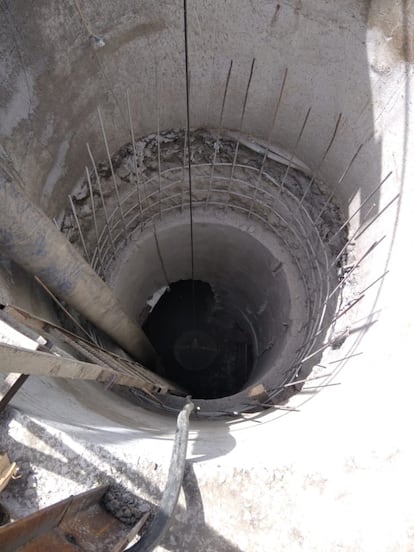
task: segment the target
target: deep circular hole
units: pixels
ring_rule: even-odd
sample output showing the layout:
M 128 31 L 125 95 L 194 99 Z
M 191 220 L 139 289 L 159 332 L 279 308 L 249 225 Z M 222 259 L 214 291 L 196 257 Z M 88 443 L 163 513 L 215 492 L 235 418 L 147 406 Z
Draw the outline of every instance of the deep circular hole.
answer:
M 238 313 L 234 305 L 217 300 L 212 288 L 208 283 L 197 280 L 184 280 L 172 283 L 158 301 L 144 323 L 144 330 L 160 356 L 162 364 L 161 374 L 185 388 L 195 398 L 213 399 L 233 395 L 242 389 L 251 374 L 254 363 L 253 337 L 247 325 Z
M 97 209 L 96 217 L 102 230 L 97 243 L 88 182 L 84 181 L 77 191 L 83 217 L 88 228 L 87 242 L 94 242 L 93 266 L 104 280 L 108 281 L 128 314 L 143 326 L 162 360 L 159 373 L 197 398 L 197 409 L 205 415 L 217 415 L 272 407 L 295 392 L 291 384 L 295 378 L 305 379 L 321 358 L 323 340 L 338 307 L 337 269 L 343 261 L 341 252 L 346 252 L 347 231 L 339 209 L 305 167 L 304 171 L 262 156 L 246 137 L 245 145 L 228 137 L 217 140 L 215 133 L 200 128 L 191 135 L 194 156 L 192 166 L 194 261 L 190 263 L 190 196 L 187 181 L 183 177 L 182 154 L 187 134 L 181 130 L 163 131 L 161 144 L 154 133 L 140 140 L 145 179 L 138 193 L 133 150 L 127 143 L 113 159 L 114 167 L 125 186 L 122 195 L 122 207 L 115 207 L 108 222 L 103 206 Z M 161 393 L 155 398 L 131 388 L 130 393 L 142 404 L 172 412 L 180 408 L 180 397 Z M 104 181 L 109 204 L 116 205 L 119 200 L 114 193 L 109 165 L 102 163 L 100 171 L 101 184 L 94 178 L 91 184 L 97 198 Z M 70 212 L 62 225 L 76 236 L 73 217 Z M 196 324 L 192 310 L 192 296 L 194 288 L 196 297 Z
M 191 271 L 188 224 L 182 213 L 163 214 L 163 220 L 157 223 L 156 238 L 152 226 L 144 228 L 116 260 L 117 269 L 111 282 L 119 297 L 143 328 L 162 361 L 158 374 L 180 386 L 195 399 L 202 413 L 233 412 L 254 401 L 254 408 L 262 408 L 260 389 L 278 391 L 291 376 L 298 351 L 306 338 L 307 327 L 303 322 L 310 307 L 306 300 L 306 290 L 296 264 L 292 262 L 289 253 L 277 237 L 252 219 L 247 226 L 245 217 L 229 211 L 223 221 L 214 210 L 197 210 L 194 227 L 196 280 L 191 280 Z M 181 399 L 170 395 L 161 395 L 149 406 L 157 408 L 160 401 L 168 412 L 180 407 Z M 149 399 L 137 390 L 131 389 L 133 399 L 148 405 Z M 195 296 L 196 325 L 194 319 L 192 299 L 193 292 Z

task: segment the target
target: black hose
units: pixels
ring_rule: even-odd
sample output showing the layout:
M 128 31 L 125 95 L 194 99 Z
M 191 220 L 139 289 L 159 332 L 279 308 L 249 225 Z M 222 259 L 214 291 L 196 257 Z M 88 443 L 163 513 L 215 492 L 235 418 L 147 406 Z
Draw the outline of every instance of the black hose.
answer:
M 161 501 L 159 509 L 153 521 L 138 543 L 127 549 L 127 552 L 151 552 L 160 542 L 170 525 L 177 503 L 184 475 L 189 429 L 189 418 L 194 406 L 191 400 L 187 398 L 187 403 L 180 412 L 177 418 L 177 428 L 169 470 L 167 482 Z

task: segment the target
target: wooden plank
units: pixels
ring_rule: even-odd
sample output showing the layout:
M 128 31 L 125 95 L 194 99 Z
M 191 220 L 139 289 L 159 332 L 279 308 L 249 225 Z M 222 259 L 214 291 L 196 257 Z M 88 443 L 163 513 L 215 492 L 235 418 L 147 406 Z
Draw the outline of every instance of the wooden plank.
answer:
M 0 492 L 5 488 L 10 480 L 15 474 L 17 471 L 17 465 L 15 462 L 11 463 L 7 453 L 2 453 L 4 454 L 0 454 Z
M 248 394 L 250 398 L 251 398 L 260 402 L 265 402 L 269 400 L 269 396 L 267 391 L 263 384 L 258 384 L 250 389 Z
M 187 396 L 186 392 L 178 386 L 146 368 L 142 365 L 132 360 L 128 361 L 113 353 L 105 350 L 66 330 L 52 323 L 37 317 L 19 308 L 12 305 L 5 305 L 4 310 L 6 315 L 14 317 L 19 321 L 24 323 L 36 330 L 40 329 L 44 332 L 58 332 L 61 336 L 66 335 L 66 341 L 70 340 L 72 344 L 75 341 L 87 348 L 95 350 L 95 354 L 104 354 L 112 357 L 112 361 L 116 363 L 122 363 L 124 369 L 121 378 L 122 379 L 128 375 L 131 377 L 137 376 L 143 383 L 140 388 L 151 390 L 157 393 L 171 393 L 182 396 Z M 129 385 L 116 381 L 121 385 Z M 139 387 L 136 383 L 133 387 Z
M 93 381 L 108 382 L 113 381 L 117 384 L 140 388 L 147 387 L 152 387 L 145 384 L 138 378 L 118 373 L 111 369 L 94 364 L 75 359 L 67 358 L 43 352 L 24 350 L 10 345 L 0 344 L 0 373 L 7 374 L 11 372 L 40 376 L 57 377 L 71 379 L 80 379 Z

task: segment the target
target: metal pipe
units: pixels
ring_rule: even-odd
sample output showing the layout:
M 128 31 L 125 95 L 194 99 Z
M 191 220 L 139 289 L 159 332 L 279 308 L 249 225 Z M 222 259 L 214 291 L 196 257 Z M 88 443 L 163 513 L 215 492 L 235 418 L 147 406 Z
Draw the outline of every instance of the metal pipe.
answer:
M 124 312 L 120 303 L 111 290 L 99 277 L 49 219 L 28 197 L 16 181 L 0 170 L 0 246 L 4 255 L 10 258 L 30 273 L 36 276 L 57 296 L 79 312 L 83 316 L 103 331 L 136 359 L 148 367 L 154 367 L 156 363 L 155 351 L 141 328 Z

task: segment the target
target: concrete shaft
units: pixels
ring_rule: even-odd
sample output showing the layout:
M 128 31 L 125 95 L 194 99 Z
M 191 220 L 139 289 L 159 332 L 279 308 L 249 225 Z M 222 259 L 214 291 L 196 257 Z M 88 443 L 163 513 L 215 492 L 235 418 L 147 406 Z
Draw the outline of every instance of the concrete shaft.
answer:
M 414 450 L 407 420 L 414 416 L 412 354 L 412 245 L 414 213 L 413 4 L 412 0 L 305 0 L 195 0 L 189 3 L 189 39 L 191 82 L 190 114 L 193 128 L 218 128 L 229 64 L 233 62 L 222 123 L 224 128 L 238 131 L 252 57 L 256 60 L 241 132 L 285 150 L 285 160 L 293 153 L 319 175 L 342 208 L 345 219 L 351 216 L 350 236 L 363 224 L 373 222 L 353 248 L 351 260 L 360 258 L 374 241 L 386 237 L 357 271 L 357 287 L 365 295 L 352 312 L 348 338 L 327 368 L 337 374 L 333 387 L 304 390 L 293 403 L 301 412 L 266 411 L 258 421 L 193 422 L 189 450 L 195 462 L 183 481 L 188 508 L 182 507 L 163 550 L 275 552 L 367 551 L 384 552 L 414 549 L 412 495 Z M 136 139 L 162 129 L 185 128 L 185 84 L 182 0 L 155 2 L 151 0 L 52 2 L 0 1 L 2 28 L 0 43 L 0 135 L 4 147 L 31 200 L 52 218 L 59 214 L 91 161 L 85 145 L 89 144 L 97 163 L 108 161 L 96 108 L 101 110 L 110 152 L 117 151 L 131 140 L 126 93 L 129 89 L 131 114 Z M 10 425 L 10 448 L 32 458 L 56 475 L 55 488 L 67 492 L 70 477 L 88 487 L 92 473 L 150 489 L 157 483 L 163 488 L 162 466 L 168 466 L 175 425 L 172 418 L 139 408 L 91 384 L 28 379 L 13 404 L 38 422 L 27 425 L 30 435 L 21 428 L 22 420 Z M 30 281 L 3 257 L 0 266 L 0 298 L 37 311 L 49 308 L 46 301 L 31 292 Z M 59 447 L 53 433 L 65 442 L 60 456 L 53 461 L 45 444 L 31 445 L 35 433 Z M 271 124 L 286 66 L 288 75 L 272 133 Z M 334 143 L 324 158 L 339 112 L 343 114 Z M 92 49 L 89 36 L 91 32 L 105 39 L 103 48 Z M 374 219 L 396 194 L 399 198 L 380 218 Z M 309 107 L 311 112 L 302 137 L 298 138 Z M 391 170 L 393 174 L 381 189 L 376 188 Z M 345 178 L 341 178 L 357 151 L 357 156 Z M 148 267 L 148 274 L 161 272 L 156 265 Z M 131 296 L 119 294 L 125 308 Z M 46 496 L 50 503 L 57 496 L 55 491 Z M 120 192 L 127 185 L 119 178 Z M 150 289 L 150 282 L 135 284 Z M 157 168 L 156 147 L 152 163 Z
M 99 277 L 41 210 L 32 203 L 17 183 L 4 174 L 0 174 L 0 245 L 4 254 L 30 273 L 38 277 L 59 298 L 65 301 L 91 322 L 102 330 L 136 359 L 149 367 L 154 365 L 156 357 L 154 350 L 140 327 L 125 314 L 120 303 L 111 290 Z

